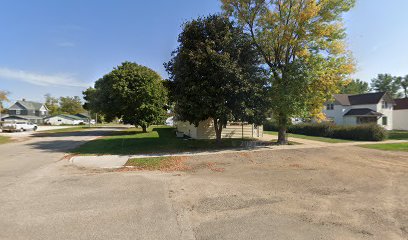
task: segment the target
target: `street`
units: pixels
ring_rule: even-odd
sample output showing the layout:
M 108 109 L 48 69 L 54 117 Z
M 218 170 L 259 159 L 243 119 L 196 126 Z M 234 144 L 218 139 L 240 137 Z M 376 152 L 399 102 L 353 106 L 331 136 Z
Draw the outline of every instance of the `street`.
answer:
M 86 141 L 108 134 L 116 129 L 99 129 L 73 133 L 55 134 L 44 137 L 33 137 L 24 141 L 0 145 L 0 232 L 0 239 L 408 239 L 408 153 L 384 152 L 351 146 L 270 151 L 231 153 L 207 156 L 192 156 L 184 159 L 189 169 L 179 172 L 96 170 L 75 167 L 64 158 L 65 152 Z

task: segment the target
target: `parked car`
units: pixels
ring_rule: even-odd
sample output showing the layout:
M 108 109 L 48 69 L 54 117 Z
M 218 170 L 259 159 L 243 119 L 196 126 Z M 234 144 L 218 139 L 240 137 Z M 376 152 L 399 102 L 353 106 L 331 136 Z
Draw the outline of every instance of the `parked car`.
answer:
M 26 131 L 36 131 L 38 127 L 37 125 L 29 122 L 20 121 L 18 122 L 5 122 L 2 124 L 2 128 L 3 132 L 12 132 L 21 131 L 19 132 Z

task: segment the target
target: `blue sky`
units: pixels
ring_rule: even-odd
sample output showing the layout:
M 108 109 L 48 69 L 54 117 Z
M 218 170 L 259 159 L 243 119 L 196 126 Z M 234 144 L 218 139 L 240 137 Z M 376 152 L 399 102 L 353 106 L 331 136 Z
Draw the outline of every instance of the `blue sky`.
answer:
M 126 60 L 145 65 L 159 72 L 163 77 L 167 76 L 162 64 L 170 59 L 171 51 L 177 47 L 177 37 L 181 30 L 180 25 L 186 20 L 221 11 L 219 0 L 158 0 L 154 1 L 130 0 L 73 0 L 65 1 L 43 0 L 21 0 L 17 1 L 3 1 L 0 10 L 0 27 L 3 32 L 0 38 L 0 88 L 11 92 L 11 101 L 23 98 L 42 102 L 44 94 L 49 93 L 55 96 L 81 96 L 81 92 L 99 78 L 110 71 L 115 66 Z M 385 3 L 383 0 L 358 0 L 356 8 L 346 15 L 346 23 L 349 47 L 353 52 L 357 62 L 358 71 L 354 76 L 368 82 L 379 73 L 390 73 L 396 75 L 408 75 L 408 30 L 407 32 L 408 16 L 405 12 L 408 7 L 408 0 L 390 0 Z

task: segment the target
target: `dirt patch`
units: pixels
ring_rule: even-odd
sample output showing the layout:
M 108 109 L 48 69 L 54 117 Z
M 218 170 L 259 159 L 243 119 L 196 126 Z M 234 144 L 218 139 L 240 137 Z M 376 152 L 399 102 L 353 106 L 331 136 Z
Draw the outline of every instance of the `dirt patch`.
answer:
M 357 147 L 344 147 L 271 151 L 263 151 L 247 153 L 230 153 L 208 156 L 192 156 L 185 163 L 193 168 L 176 180 L 171 189 L 184 189 L 184 191 L 175 191 L 171 198 L 190 212 L 198 239 L 370 239 L 408 239 L 408 221 L 406 209 L 408 205 L 408 153 L 393 153 L 373 151 Z M 244 231 L 238 231 L 246 226 Z M 216 174 L 219 170 L 223 174 Z

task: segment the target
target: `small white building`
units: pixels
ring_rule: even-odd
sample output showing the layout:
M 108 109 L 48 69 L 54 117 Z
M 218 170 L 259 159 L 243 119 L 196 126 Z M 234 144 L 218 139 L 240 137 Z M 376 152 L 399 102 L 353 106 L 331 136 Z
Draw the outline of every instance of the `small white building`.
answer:
M 197 127 L 192 124 L 188 122 L 176 121 L 175 124 L 178 132 L 182 132 L 185 135 L 190 137 L 194 139 L 215 139 L 216 137 L 213 122 L 210 118 L 208 120 L 200 122 L 200 123 Z M 263 137 L 263 126 L 256 126 L 252 124 L 244 123 L 245 124 L 240 123 L 236 123 L 230 122 L 222 131 L 222 138 L 258 138 Z
M 46 124 L 55 125 L 76 125 L 85 124 L 87 120 L 87 119 L 75 115 L 61 114 L 59 115 L 51 116 L 44 119 L 44 121 Z
M 379 93 L 355 94 L 357 95 L 343 94 L 338 94 L 334 95 L 334 101 L 326 103 L 325 109 L 323 111 L 329 121 L 331 121 L 338 125 L 356 125 L 370 123 L 376 123 L 388 130 L 393 130 L 393 109 L 396 102 L 385 92 L 377 92 Z
M 401 99 L 395 99 L 395 101 L 396 105 L 394 106 L 393 119 L 393 126 L 394 130 L 408 130 L 408 98 L 405 98 Z

